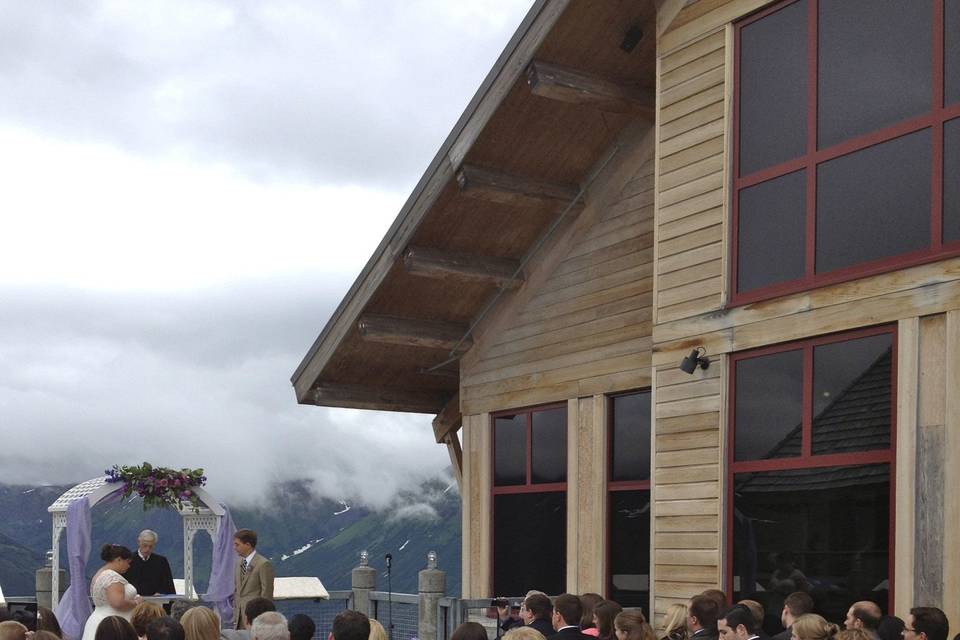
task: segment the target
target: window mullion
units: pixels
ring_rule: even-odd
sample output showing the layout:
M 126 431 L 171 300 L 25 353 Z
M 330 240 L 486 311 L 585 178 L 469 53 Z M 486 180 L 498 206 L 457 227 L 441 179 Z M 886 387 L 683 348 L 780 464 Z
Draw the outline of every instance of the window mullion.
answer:
M 812 282 L 815 276 L 816 236 L 816 169 L 815 158 L 817 149 L 818 75 L 818 0 L 809 0 L 807 21 L 808 19 L 807 102 L 807 137 L 806 160 L 806 231 L 805 278 Z
M 812 454 L 812 428 L 813 417 L 812 413 L 813 401 L 813 345 L 809 343 L 804 348 L 803 358 L 802 425 L 801 459 L 809 459 Z
M 945 79 L 944 66 L 945 42 L 944 0 L 933 0 L 932 37 L 932 68 L 933 72 L 932 91 L 932 110 L 935 118 L 932 131 L 931 176 L 931 249 L 938 252 L 943 246 L 943 159 L 944 146 L 943 138 Z

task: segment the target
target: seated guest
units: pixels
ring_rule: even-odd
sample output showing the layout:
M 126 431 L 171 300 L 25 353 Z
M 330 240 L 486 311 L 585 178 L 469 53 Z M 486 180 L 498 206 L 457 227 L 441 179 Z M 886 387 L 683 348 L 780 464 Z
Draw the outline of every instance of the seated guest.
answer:
M 688 610 L 686 604 L 680 603 L 674 603 L 668 607 L 662 621 L 663 634 L 659 640 L 688 640 L 687 623 Z
M 901 640 L 905 624 L 903 620 L 896 616 L 884 616 L 878 626 L 878 634 L 881 640 Z
M 858 629 L 842 629 L 835 635 L 834 640 L 871 640 L 869 634 L 863 629 Z
M 903 633 L 903 640 L 946 640 L 949 627 L 948 619 L 941 609 L 933 607 L 915 607 L 910 610 Z
M 882 616 L 882 612 L 880 608 L 876 603 L 869 601 L 858 601 L 849 607 L 846 616 L 844 624 L 845 628 L 849 630 L 854 629 L 861 629 L 867 633 L 870 640 L 879 640 L 878 629 Z
M 348 610 L 340 613 L 334 619 L 330 636 L 328 640 L 367 640 L 370 635 L 370 621 L 368 617 L 360 612 Z
M 131 623 L 123 617 L 116 615 L 110 615 L 101 620 L 96 629 L 94 640 L 138 640 L 137 634 Z
M 522 626 L 520 627 L 516 627 L 507 632 L 502 638 L 502 640 L 545 640 L 544 636 L 537 630 L 530 626 Z
M 176 619 L 171 616 L 164 616 L 149 623 L 146 630 L 147 640 L 185 640 L 185 633 L 183 627 Z
M 635 610 L 623 611 L 616 616 L 614 625 L 616 635 L 618 640 L 655 640 L 655 635 L 652 629 L 639 609 Z
M 548 637 L 554 640 L 594 640 L 590 637 L 581 632 L 579 625 L 583 612 L 580 600 L 577 596 L 570 594 L 562 594 L 555 599 L 552 623 L 556 633 Z
M 386 631 L 381 623 L 375 619 L 369 619 L 370 629 L 369 640 L 389 640 Z
M 726 594 L 722 590 L 716 589 L 707 589 L 700 594 L 713 599 L 717 602 L 718 608 L 718 612 L 722 612 L 728 609 Z
M 290 634 L 287 620 L 281 613 L 274 611 L 268 611 L 259 615 L 251 622 L 250 631 L 252 640 L 290 640 Z
M 603 597 L 595 593 L 585 593 L 580 596 L 581 605 L 583 609 L 583 615 L 580 622 L 581 631 L 585 634 L 590 636 L 597 637 L 599 633 L 594 622 L 594 609 L 596 605 L 603 601 Z
M 451 640 L 487 640 L 487 635 L 486 630 L 481 624 L 474 622 L 466 622 L 459 625 L 454 631 L 451 636 Z
M 742 604 L 738 604 L 723 613 L 717 621 L 718 634 L 721 640 L 752 640 L 758 637 L 755 631 L 757 622 L 749 608 Z
M 742 605 L 748 608 L 754 619 L 755 624 L 754 631 L 759 639 L 760 640 L 769 640 L 769 636 L 767 636 L 763 630 L 763 625 L 765 618 L 765 609 L 757 600 L 747 600 L 741 600 L 738 604 Z
M 197 605 L 193 601 L 179 599 L 172 602 L 170 614 L 175 620 L 179 621 L 187 610 Z
M 814 604 L 810 595 L 803 591 L 796 591 L 791 593 L 785 598 L 783 608 L 781 614 L 781 622 L 786 630 L 773 636 L 773 640 L 791 640 L 792 633 L 791 628 L 795 620 L 805 614 L 813 613 Z
M 19 622 L 25 626 L 29 632 L 34 632 L 37 628 L 37 614 L 33 611 L 26 609 L 18 609 L 13 613 L 12 618 L 15 621 Z
M 58 638 L 62 638 L 62 631 L 58 621 L 53 611 L 43 606 L 37 606 L 37 630 L 47 631 L 53 634 Z
M 594 623 L 598 631 L 598 640 L 616 640 L 614 622 L 617 615 L 623 611 L 622 607 L 617 603 L 611 600 L 605 600 L 595 606 L 594 611 Z
M 290 618 L 288 625 L 288 629 L 290 633 L 290 640 L 311 640 L 316 630 L 315 622 L 308 616 L 304 614 L 296 614 Z
M 196 606 L 185 612 L 180 622 L 184 629 L 185 635 L 185 640 L 218 640 L 220 633 L 220 621 L 218 615 L 208 608 L 203 606 Z
M 497 606 L 497 613 L 501 631 L 506 632 L 512 628 L 525 625 L 520 616 L 520 605 L 511 605 L 507 599 L 502 597 L 494 599 Z
M 146 639 L 146 628 L 149 623 L 165 615 L 163 608 L 157 603 L 149 601 L 142 601 L 132 611 L 130 620 L 140 640 Z
M 822 616 L 812 613 L 808 613 L 797 618 L 793 623 L 791 627 L 792 635 L 798 640 L 833 640 L 839 630 L 837 625 L 827 622 Z
M 153 552 L 159 538 L 154 531 L 147 529 L 140 533 L 137 540 L 138 544 L 137 553 L 133 554 L 130 566 L 124 576 L 136 589 L 141 596 L 176 593 L 169 563 L 165 557 Z
M 687 627 L 690 633 L 691 640 L 716 640 L 718 637 L 717 620 L 720 612 L 718 602 L 715 597 L 701 595 L 693 596 L 688 607 Z
M 525 598 L 521 611 L 521 616 L 524 620 L 525 624 L 537 630 L 546 637 L 554 633 L 554 629 L 551 622 L 553 607 L 549 597 L 541 593 L 533 593 Z
M 250 631 L 250 626 L 255 619 L 263 613 L 277 611 L 273 601 L 267 598 L 261 597 L 255 597 L 247 601 L 242 613 L 243 625 L 244 629 L 225 629 L 221 631 L 221 637 L 225 640 L 250 640 L 251 636 Z
M 22 623 L 11 620 L 0 622 L 0 640 L 26 640 L 27 628 Z

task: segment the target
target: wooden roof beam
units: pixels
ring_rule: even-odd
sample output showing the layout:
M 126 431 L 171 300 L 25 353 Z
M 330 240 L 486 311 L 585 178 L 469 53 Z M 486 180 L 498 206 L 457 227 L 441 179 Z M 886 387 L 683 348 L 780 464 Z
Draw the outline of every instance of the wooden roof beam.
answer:
M 527 68 L 527 82 L 532 93 L 539 96 L 569 103 L 594 105 L 602 110 L 627 113 L 638 112 L 652 120 L 654 113 L 655 99 L 654 92 L 637 87 L 617 83 L 572 69 L 534 60 Z
M 520 262 L 512 259 L 470 255 L 425 248 L 409 247 L 403 256 L 404 266 L 407 272 L 416 275 L 441 279 L 449 279 L 492 284 L 505 289 L 516 289 L 523 284 L 523 275 L 517 273 Z
M 312 390 L 311 399 L 312 403 L 319 406 L 420 413 L 436 413 L 446 406 L 449 397 L 448 393 L 433 391 L 394 389 L 379 387 L 369 387 L 357 385 L 337 385 L 321 383 Z
M 529 179 L 472 165 L 463 165 L 458 171 L 456 176 L 460 191 L 463 195 L 496 203 L 522 206 L 551 204 L 556 205 L 561 204 L 565 205 L 576 199 L 579 193 L 579 187 L 575 185 L 560 184 Z
M 435 438 L 437 443 L 441 443 L 445 442 L 449 435 L 454 434 L 459 430 L 462 424 L 462 416 L 460 406 L 459 391 L 449 401 L 437 415 L 432 422 Z
M 419 320 L 372 314 L 367 314 L 360 318 L 357 325 L 361 338 L 367 341 L 435 349 L 452 350 L 456 347 L 459 352 L 466 352 L 472 345 L 472 339 L 468 336 L 464 339 L 467 327 L 462 325 L 435 321 Z

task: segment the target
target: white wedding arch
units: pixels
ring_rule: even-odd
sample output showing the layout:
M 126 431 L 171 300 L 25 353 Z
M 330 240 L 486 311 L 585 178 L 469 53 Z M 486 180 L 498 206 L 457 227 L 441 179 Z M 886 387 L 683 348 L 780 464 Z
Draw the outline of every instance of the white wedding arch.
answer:
M 60 538 L 67 525 L 67 511 L 69 504 L 80 498 L 87 499 L 91 508 L 119 489 L 122 485 L 108 482 L 105 475 L 78 484 L 64 493 L 52 504 L 48 507 L 48 512 L 52 514 L 52 608 L 56 607 L 59 601 Z M 184 596 L 192 600 L 196 597 L 193 581 L 193 541 L 197 531 L 207 531 L 212 540 L 216 540 L 217 533 L 226 511 L 210 494 L 200 487 L 192 487 L 191 490 L 199 499 L 201 506 L 195 511 L 192 506 L 186 506 L 180 511 L 183 523 Z

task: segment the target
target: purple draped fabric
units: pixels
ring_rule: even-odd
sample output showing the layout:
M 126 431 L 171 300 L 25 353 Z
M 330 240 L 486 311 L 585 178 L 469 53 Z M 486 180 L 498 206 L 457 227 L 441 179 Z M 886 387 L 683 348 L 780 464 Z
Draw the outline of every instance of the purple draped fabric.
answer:
M 236 560 L 236 554 L 232 543 L 236 529 L 229 510 L 224 507 L 225 512 L 221 520 L 213 550 L 213 558 L 208 590 L 203 599 L 214 604 L 224 624 L 229 624 L 233 614 L 233 595 L 235 590 L 234 575 Z
M 59 622 L 65 639 L 74 640 L 81 638 L 85 623 L 92 611 L 89 595 L 89 587 L 86 579 L 85 568 L 91 545 L 90 505 L 86 497 L 75 500 L 68 505 L 66 530 L 70 584 L 55 610 L 55 614 Z

